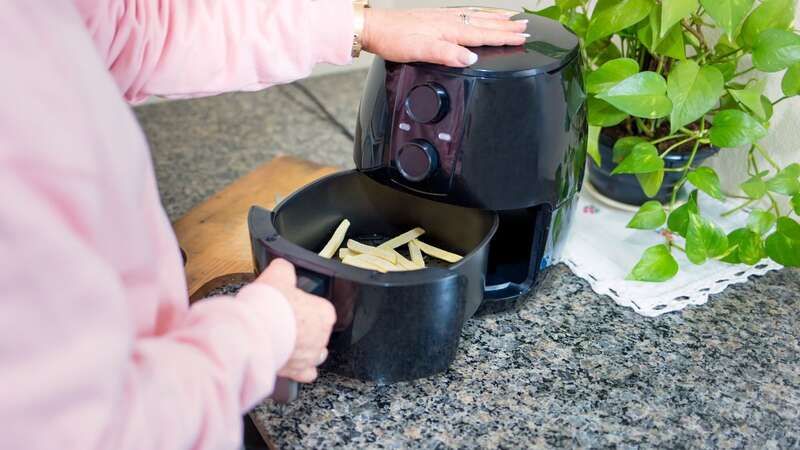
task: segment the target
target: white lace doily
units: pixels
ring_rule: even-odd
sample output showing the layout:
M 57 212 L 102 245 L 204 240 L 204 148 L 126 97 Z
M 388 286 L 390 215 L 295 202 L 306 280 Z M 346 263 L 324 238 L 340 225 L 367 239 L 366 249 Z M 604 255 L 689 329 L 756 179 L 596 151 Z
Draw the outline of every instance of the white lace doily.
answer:
M 752 275 L 760 275 L 783 266 L 766 259 L 754 267 L 743 265 L 733 265 L 712 260 L 698 266 L 691 263 L 682 252 L 676 251 L 674 255 L 680 266 L 679 274 L 667 282 L 657 283 L 626 281 L 625 278 L 647 247 L 665 242 L 660 230 L 646 231 L 625 228 L 634 213 L 620 209 L 597 195 L 592 195 L 591 189 L 584 188 L 578 206 L 570 233 L 561 258 L 576 275 L 588 281 L 595 292 L 611 297 L 617 304 L 629 307 L 641 315 L 652 317 L 669 312 L 680 310 L 690 305 L 700 305 L 706 303 L 710 294 L 719 293 L 731 284 L 744 282 Z M 698 199 L 701 212 L 728 232 L 747 223 L 748 212 L 744 210 L 727 217 L 721 217 L 721 213 L 734 207 L 735 203 L 721 203 L 701 193 Z

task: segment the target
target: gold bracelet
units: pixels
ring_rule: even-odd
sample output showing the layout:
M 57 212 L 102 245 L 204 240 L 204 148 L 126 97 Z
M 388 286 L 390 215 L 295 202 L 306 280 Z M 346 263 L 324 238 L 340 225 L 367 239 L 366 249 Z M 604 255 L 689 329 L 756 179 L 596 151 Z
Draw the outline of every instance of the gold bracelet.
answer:
M 363 41 L 362 40 L 364 28 L 365 16 L 364 9 L 369 7 L 368 0 L 353 0 L 354 24 L 353 44 L 352 45 L 351 55 L 354 59 L 359 56 L 363 46 Z

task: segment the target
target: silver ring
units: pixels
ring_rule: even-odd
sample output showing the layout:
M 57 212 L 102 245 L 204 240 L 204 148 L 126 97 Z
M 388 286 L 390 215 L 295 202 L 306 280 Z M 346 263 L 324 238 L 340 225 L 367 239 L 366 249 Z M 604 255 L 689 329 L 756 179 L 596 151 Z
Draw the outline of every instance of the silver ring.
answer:
M 460 13 L 459 16 L 464 24 L 466 25 L 470 25 L 470 16 L 465 13 Z

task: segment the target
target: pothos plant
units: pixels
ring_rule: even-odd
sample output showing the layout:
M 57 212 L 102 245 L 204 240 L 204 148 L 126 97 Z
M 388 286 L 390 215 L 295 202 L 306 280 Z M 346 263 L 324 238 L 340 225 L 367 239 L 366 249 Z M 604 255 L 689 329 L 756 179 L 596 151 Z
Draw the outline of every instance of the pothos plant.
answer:
M 532 13 L 559 20 L 578 35 L 585 64 L 589 130 L 588 153 L 599 166 L 598 136 L 603 131 L 614 131 L 617 139 L 613 149 L 614 174 L 635 174 L 644 192 L 653 198 L 668 170 L 682 174 L 666 206 L 655 200 L 644 203 L 627 226 L 634 229 L 661 230 L 666 242 L 647 248 L 627 279 L 643 281 L 664 281 L 673 278 L 680 269 L 673 252 L 684 252 L 691 263 L 702 264 L 711 259 L 754 265 L 766 257 L 786 266 L 800 267 L 800 163 L 781 167 L 758 142 L 767 135 L 774 105 L 800 93 L 800 37 L 792 28 L 795 0 L 599 0 L 592 9 L 587 0 L 557 0 L 555 5 Z M 711 145 L 723 149 L 748 145 L 747 161 L 750 178 L 740 185 L 744 195 L 726 195 L 721 191 L 719 175 L 710 167 L 692 167 L 699 148 Z M 727 233 L 704 213 L 698 201 L 697 189 L 720 202 L 731 196 L 740 203 L 725 214 L 744 209 L 765 198 L 770 207 L 750 210 L 747 225 Z M 764 82 L 756 75 L 784 71 L 782 82 L 783 97 L 771 100 L 764 93 Z M 665 169 L 664 157 L 672 152 L 689 152 L 685 166 Z M 678 192 L 687 181 L 695 188 L 686 201 L 679 205 Z M 790 196 L 790 210 L 779 207 L 777 196 Z

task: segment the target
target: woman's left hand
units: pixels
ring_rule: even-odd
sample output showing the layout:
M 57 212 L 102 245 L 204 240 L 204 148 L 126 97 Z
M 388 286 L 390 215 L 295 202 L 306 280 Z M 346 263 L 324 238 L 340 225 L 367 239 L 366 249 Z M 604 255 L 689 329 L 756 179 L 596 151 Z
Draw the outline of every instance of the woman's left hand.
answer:
M 388 60 L 398 62 L 427 62 L 457 67 L 463 67 L 476 63 L 478 56 L 463 46 L 504 45 L 522 45 L 528 36 L 524 33 L 527 21 L 513 21 L 509 19 L 518 12 L 500 12 L 478 11 L 468 8 L 448 8 L 397 10 L 366 8 L 365 13 L 365 21 L 362 39 L 363 48 Z

